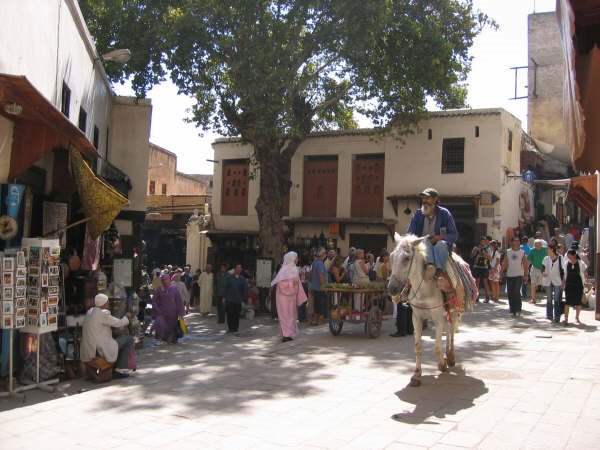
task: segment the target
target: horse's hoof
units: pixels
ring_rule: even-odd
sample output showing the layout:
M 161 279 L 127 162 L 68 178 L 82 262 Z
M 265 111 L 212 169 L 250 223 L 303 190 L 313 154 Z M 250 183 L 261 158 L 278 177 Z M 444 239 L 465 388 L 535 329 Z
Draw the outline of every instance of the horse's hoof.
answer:
M 448 368 L 448 365 L 445 359 L 444 361 L 438 364 L 439 370 L 442 372 L 446 372 Z
M 410 386 L 415 387 L 419 387 L 421 384 L 421 380 L 417 378 L 413 377 L 412 377 L 410 381 Z

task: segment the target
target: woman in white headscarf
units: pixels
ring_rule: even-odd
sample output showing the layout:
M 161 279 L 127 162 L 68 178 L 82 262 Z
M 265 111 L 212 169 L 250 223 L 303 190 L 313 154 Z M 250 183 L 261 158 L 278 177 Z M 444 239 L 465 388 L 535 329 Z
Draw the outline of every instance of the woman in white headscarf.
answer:
M 282 340 L 282 342 L 287 342 L 299 335 L 299 329 L 297 321 L 297 315 L 298 307 L 307 301 L 307 297 L 302 286 L 299 275 L 299 270 L 297 266 L 298 256 L 296 252 L 291 251 L 285 254 L 282 266 L 270 285 L 276 285 L 276 302 Z

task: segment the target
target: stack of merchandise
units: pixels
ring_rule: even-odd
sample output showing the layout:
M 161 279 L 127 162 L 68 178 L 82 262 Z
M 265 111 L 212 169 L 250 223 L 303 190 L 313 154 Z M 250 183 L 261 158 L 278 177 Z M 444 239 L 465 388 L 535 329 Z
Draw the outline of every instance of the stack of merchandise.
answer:
M 1 292 L 2 304 L 0 323 L 1 328 L 5 329 L 20 328 L 24 327 L 26 323 L 26 279 L 27 271 L 25 261 L 24 253 L 20 251 L 14 256 L 4 256 L 1 261 L 2 265 Z

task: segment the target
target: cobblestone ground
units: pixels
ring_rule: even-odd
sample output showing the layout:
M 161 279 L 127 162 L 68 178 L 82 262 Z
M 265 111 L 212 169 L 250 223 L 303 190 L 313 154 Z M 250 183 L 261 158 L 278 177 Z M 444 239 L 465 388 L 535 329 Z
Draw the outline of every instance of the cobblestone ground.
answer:
M 187 318 L 192 332 L 177 346 L 148 346 L 137 355 L 140 368 L 132 377 L 100 386 L 79 380 L 62 382 L 55 393 L 28 391 L 24 400 L 0 398 L 0 448 L 100 448 L 145 449 L 166 446 L 180 450 L 206 448 L 256 449 L 283 448 L 403 449 L 502 448 L 577 449 L 600 448 L 600 342 L 592 311 L 582 311 L 583 325 L 565 327 L 545 320 L 545 306 L 525 304 L 522 319 L 510 318 L 505 300 L 501 305 L 477 304 L 474 311 L 465 315 L 457 339 L 457 367 L 442 375 L 437 371 L 433 351 L 432 328 L 424 332 L 423 385 L 417 389 L 407 385 L 414 366 L 412 337 L 392 338 L 393 322 L 388 316 L 384 322 L 384 331 L 379 339 L 367 339 L 362 326 L 346 324 L 340 336 L 333 337 L 326 326 L 304 326 L 300 337 L 292 342 L 280 343 L 277 323 L 266 316 L 242 322 L 240 337 L 225 335 L 212 316 L 204 319 L 193 313 Z

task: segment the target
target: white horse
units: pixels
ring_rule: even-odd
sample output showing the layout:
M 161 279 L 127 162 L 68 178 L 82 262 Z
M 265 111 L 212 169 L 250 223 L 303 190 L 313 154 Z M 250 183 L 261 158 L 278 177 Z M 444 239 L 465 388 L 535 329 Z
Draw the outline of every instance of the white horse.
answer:
M 413 235 L 400 236 L 397 232 L 395 238 L 397 245 L 390 255 L 392 269 L 388 287 L 391 296 L 395 300 L 401 297 L 412 306 L 412 319 L 414 327 L 414 336 L 416 360 L 416 367 L 410 383 L 413 387 L 421 385 L 422 332 L 423 320 L 430 319 L 435 323 L 435 354 L 438 360 L 439 370 L 443 372 L 455 365 L 454 340 L 454 325 L 458 319 L 456 311 L 452 313 L 451 323 L 448 322 L 441 289 L 435 279 L 427 277 L 425 272 L 426 264 L 425 244 L 423 242 L 427 237 L 419 238 Z M 445 352 L 442 352 L 442 335 L 445 330 L 446 340 Z

